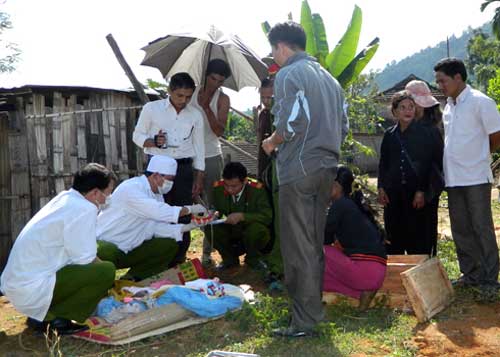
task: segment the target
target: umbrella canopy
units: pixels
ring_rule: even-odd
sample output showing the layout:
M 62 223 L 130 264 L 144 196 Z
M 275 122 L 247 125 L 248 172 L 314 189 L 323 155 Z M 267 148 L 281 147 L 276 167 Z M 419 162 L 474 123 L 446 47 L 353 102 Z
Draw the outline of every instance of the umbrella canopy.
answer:
M 224 82 L 223 86 L 237 91 L 245 87 L 260 87 L 261 82 L 268 74 L 266 64 L 248 47 L 236 35 L 225 35 L 219 30 L 212 26 L 208 32 L 199 34 L 189 33 L 168 35 L 152 42 L 142 48 L 146 53 L 141 64 L 157 68 L 161 71 L 162 75 L 167 78 L 179 72 L 186 72 L 190 74 L 197 85 L 202 85 L 205 77 L 205 72 L 208 62 L 213 59 L 222 59 L 231 67 L 232 75 Z

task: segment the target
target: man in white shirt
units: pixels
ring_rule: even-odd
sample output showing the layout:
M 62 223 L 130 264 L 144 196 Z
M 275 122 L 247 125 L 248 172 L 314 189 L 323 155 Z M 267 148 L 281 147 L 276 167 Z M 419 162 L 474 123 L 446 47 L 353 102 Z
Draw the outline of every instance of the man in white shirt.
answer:
M 177 73 L 171 77 L 168 90 L 169 98 L 146 103 L 142 110 L 133 134 L 133 142 L 143 148 L 146 154 L 168 156 L 177 160 L 178 168 L 174 184 L 166 199 L 169 204 L 177 206 L 183 206 L 192 204 L 194 196 L 199 195 L 202 191 L 205 166 L 205 152 L 203 118 L 202 114 L 194 107 L 187 105 L 192 97 L 195 87 L 195 83 L 187 73 Z M 185 255 L 190 243 L 190 235 L 188 231 L 183 235 L 183 239 L 173 263 L 179 263 L 185 260 Z M 189 223 L 189 221 L 180 220 L 180 223 Z
M 184 217 L 205 212 L 205 208 L 199 205 L 180 207 L 165 204 L 163 196 L 169 192 L 175 179 L 177 168 L 177 161 L 167 156 L 154 155 L 150 160 L 146 171 L 144 175 L 126 180 L 119 185 L 111 196 L 109 206 L 100 213 L 97 220 L 98 255 L 100 259 L 113 262 L 118 269 L 130 268 L 126 278 L 137 280 L 142 280 L 167 269 L 178 250 L 177 241 L 182 241 L 182 234 L 192 229 L 194 225 L 176 224 L 180 217 Z
M 224 166 L 221 145 L 218 137 L 223 135 L 227 123 L 230 106 L 230 100 L 228 96 L 222 92 L 221 87 L 226 79 L 231 76 L 231 71 L 229 65 L 224 61 L 220 59 L 213 59 L 208 63 L 204 82 L 202 86 L 198 86 L 194 92 L 193 99 L 190 104 L 197 109 L 203 114 L 204 120 L 205 160 L 205 174 L 203 186 L 203 192 L 204 200 L 208 206 L 213 205 L 212 183 L 220 180 Z M 205 235 L 203 243 L 203 251 L 202 262 L 205 264 L 211 264 L 211 247 Z
M 96 220 L 99 207 L 104 205 L 113 188 L 115 178 L 114 174 L 99 164 L 90 164 L 75 174 L 71 189 L 61 192 L 48 203 L 29 221 L 15 241 L 6 266 L 1 277 L 1 290 L 18 311 L 28 316 L 28 325 L 44 332 L 47 326 L 61 334 L 73 333 L 83 329 L 82 325 L 74 324 L 71 320 L 83 322 L 91 315 L 100 299 L 106 296 L 108 289 L 112 287 L 115 276 L 115 268 L 112 263 L 100 261 L 96 256 L 97 247 L 96 240 Z
M 443 161 L 446 187 L 448 192 L 448 200 L 452 234 L 456 247 L 462 277 L 453 283 L 459 286 L 478 286 L 486 293 L 498 288 L 499 260 L 498 246 L 496 241 L 491 210 L 491 186 L 493 178 L 490 166 L 490 153 L 500 147 L 500 116 L 495 101 L 466 84 L 467 75 L 464 63 L 460 59 L 446 58 L 436 64 L 434 68 L 437 83 L 442 91 L 448 98 L 443 114 L 443 120 L 445 132 L 445 144 Z

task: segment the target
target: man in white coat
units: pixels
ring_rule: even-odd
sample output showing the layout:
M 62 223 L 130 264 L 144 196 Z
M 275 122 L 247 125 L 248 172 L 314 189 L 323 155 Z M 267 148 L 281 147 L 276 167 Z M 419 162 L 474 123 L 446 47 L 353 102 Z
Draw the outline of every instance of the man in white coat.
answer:
M 173 185 L 177 169 L 177 163 L 175 159 L 161 155 L 155 155 L 150 160 L 146 171 L 144 175 L 126 180 L 117 187 L 111 197 L 109 206 L 98 217 L 97 229 L 98 247 L 98 256 L 103 260 L 112 261 L 118 269 L 130 268 L 125 278 L 136 280 L 141 280 L 167 269 L 178 251 L 178 242 L 182 240 L 182 235 L 196 226 L 192 224 L 177 224 L 180 217 L 196 214 L 205 213 L 206 209 L 200 205 L 196 205 L 180 207 L 167 205 L 164 200 L 164 196 L 169 192 Z
M 27 224 L 16 239 L 0 281 L 0 289 L 19 312 L 28 316 L 28 325 L 40 331 L 45 331 L 47 326 L 61 334 L 69 334 L 85 329 L 83 325 L 74 324 L 71 320 L 82 322 L 93 312 L 100 299 L 104 297 L 113 284 L 115 276 L 115 267 L 110 262 L 101 262 L 96 256 L 97 249 L 96 238 L 96 220 L 99 208 L 104 205 L 113 188 L 115 175 L 103 166 L 93 163 L 88 165 L 75 174 L 72 188 L 61 192 L 41 209 Z

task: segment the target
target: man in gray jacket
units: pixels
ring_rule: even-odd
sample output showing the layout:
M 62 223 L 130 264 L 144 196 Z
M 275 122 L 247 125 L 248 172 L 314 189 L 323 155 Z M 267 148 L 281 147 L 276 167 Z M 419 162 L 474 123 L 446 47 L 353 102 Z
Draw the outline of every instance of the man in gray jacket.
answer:
M 275 105 L 272 110 L 275 120 L 276 131 L 261 144 L 268 155 L 278 148 L 277 163 L 279 190 L 281 251 L 284 263 L 285 283 L 291 300 L 292 316 L 290 327 L 274 331 L 278 335 L 292 337 L 311 335 L 315 327 L 324 317 L 324 313 L 321 300 L 324 267 L 323 244 L 326 215 L 331 187 L 333 183 L 340 156 L 340 146 L 347 133 L 348 123 L 344 107 L 345 103 L 343 91 L 338 83 L 316 60 L 305 53 L 306 37 L 304 30 L 299 24 L 292 22 L 276 24 L 268 34 L 275 62 L 282 67 L 276 76 L 274 88 Z

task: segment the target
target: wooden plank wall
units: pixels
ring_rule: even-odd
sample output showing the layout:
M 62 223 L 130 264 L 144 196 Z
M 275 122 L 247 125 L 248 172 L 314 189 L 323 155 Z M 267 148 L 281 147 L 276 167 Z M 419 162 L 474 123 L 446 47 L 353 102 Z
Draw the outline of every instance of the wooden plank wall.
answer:
M 9 112 L 18 127 L 5 131 L 0 127 L 0 135 L 6 136 L 8 144 L 0 154 L 0 196 L 9 196 L 8 207 L 1 206 L 1 211 L 8 218 L 0 219 L 1 229 L 9 230 L 10 234 L 0 232 L 0 273 L 11 245 L 29 219 L 52 198 L 61 191 L 70 187 L 72 182 L 72 175 L 80 168 L 91 162 L 98 162 L 113 170 L 122 181 L 143 171 L 144 153 L 132 141 L 132 135 L 140 110 L 123 110 L 69 115 L 52 117 L 26 118 L 27 115 L 39 115 L 89 109 L 96 109 L 112 107 L 128 107 L 138 105 L 127 94 L 116 92 L 91 92 L 87 98 L 79 99 L 76 94 L 55 92 L 42 94 L 37 93 L 16 97 L 16 112 Z M 10 186 L 3 183 L 1 175 L 10 176 Z M 9 160 L 2 160 L 4 154 Z M 0 200 L 2 205 L 5 200 Z

